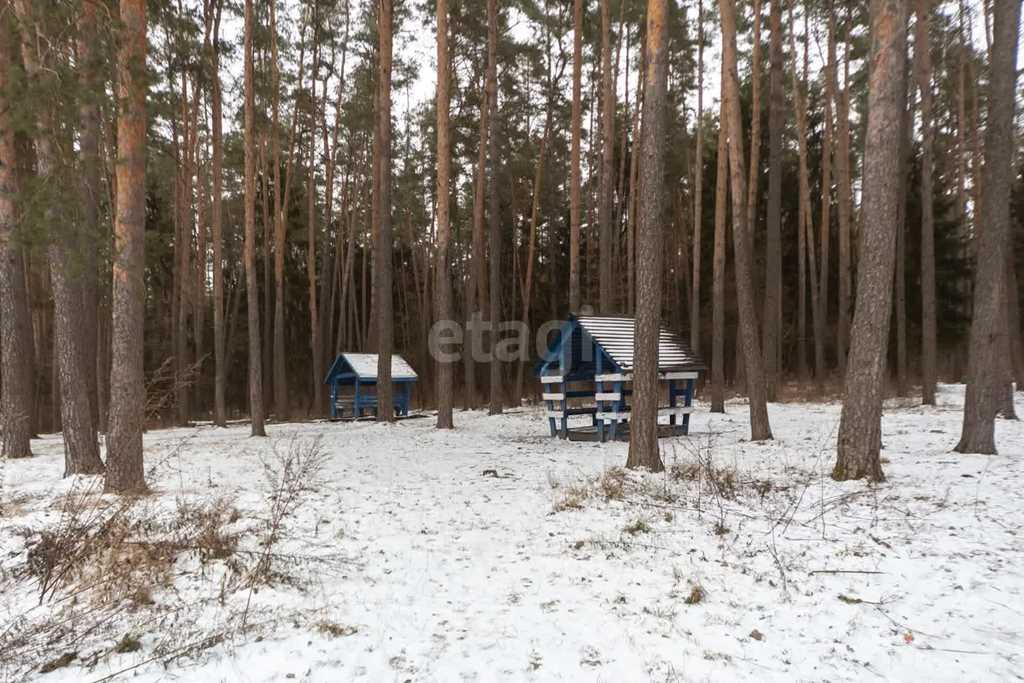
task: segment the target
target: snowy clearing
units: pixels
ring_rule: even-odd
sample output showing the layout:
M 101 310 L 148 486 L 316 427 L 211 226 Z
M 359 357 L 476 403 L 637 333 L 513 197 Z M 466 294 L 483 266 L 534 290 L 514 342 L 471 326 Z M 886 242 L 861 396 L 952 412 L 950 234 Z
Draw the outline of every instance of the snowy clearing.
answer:
M 1024 678 L 1024 486 L 1024 424 L 1001 421 L 996 425 L 1000 456 L 963 456 L 950 452 L 960 432 L 962 386 L 942 386 L 937 409 L 888 403 L 883 425 L 884 485 L 831 481 L 838 404 L 771 404 L 774 443 L 748 444 L 746 405 L 730 404 L 724 417 L 699 406 L 689 436 L 663 440 L 666 474 L 621 473 L 628 446 L 552 440 L 539 410 L 526 409 L 498 417 L 456 413 L 457 431 L 435 432 L 432 419 L 410 419 L 391 426 L 367 422 L 269 425 L 270 440 L 250 439 L 247 426 L 154 431 L 145 438 L 153 494 L 127 505 L 95 494 L 99 480 L 61 480 L 63 457 L 59 434 L 33 442 L 38 458 L 3 463 L 0 516 L 0 680 L 95 681 L 120 672 L 134 680 L 314 681 L 674 680 L 1003 680 Z M 125 530 L 114 549 L 89 549 L 91 570 L 59 573 L 65 555 L 82 550 L 74 543 L 116 517 Z M 65 540 L 46 556 L 42 537 Z

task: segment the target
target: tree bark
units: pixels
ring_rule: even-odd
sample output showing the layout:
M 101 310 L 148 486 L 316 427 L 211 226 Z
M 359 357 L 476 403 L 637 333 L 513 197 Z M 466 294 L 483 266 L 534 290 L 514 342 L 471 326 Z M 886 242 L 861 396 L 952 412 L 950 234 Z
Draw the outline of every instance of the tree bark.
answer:
M 749 165 L 747 187 L 746 209 L 747 243 L 751 252 L 748 259 L 753 263 L 752 252 L 757 223 L 758 186 L 760 173 L 761 123 L 761 36 L 762 4 L 761 0 L 753 0 L 753 40 L 751 52 L 751 117 Z
M 464 345 L 470 349 L 474 348 L 473 336 L 480 333 L 477 324 L 482 318 L 483 307 L 488 298 L 485 221 L 485 208 L 491 108 L 491 52 L 488 45 L 488 57 L 485 69 L 483 96 L 481 102 L 476 174 L 473 201 L 473 217 L 471 241 L 472 255 L 469 265 L 469 278 L 466 303 L 467 321 L 466 333 L 470 337 Z M 472 408 L 477 407 L 477 391 L 476 360 L 471 353 L 464 353 L 466 406 Z
M 245 0 L 244 11 L 244 217 L 244 264 L 246 281 L 249 359 L 248 385 L 252 436 L 265 436 L 262 378 L 262 363 L 259 304 L 255 257 L 256 228 L 255 223 L 256 182 L 255 173 L 255 101 L 253 65 L 253 35 L 254 29 L 253 0 Z
M 711 412 L 724 413 L 724 387 L 725 383 L 724 366 L 725 290 L 727 236 L 726 230 L 728 155 L 726 124 L 724 78 L 724 70 L 720 95 L 720 109 L 717 154 L 714 229 L 712 300 L 712 347 L 711 390 Z
M 837 366 L 841 371 L 845 371 L 849 342 L 852 250 L 851 243 L 853 201 L 851 180 L 850 123 L 850 79 L 849 68 L 852 45 L 847 27 L 843 62 L 844 68 L 844 81 L 842 90 L 837 103 L 837 148 L 836 152 L 838 221 L 838 300 L 837 323 Z
M 666 0 L 648 0 L 646 23 L 646 64 L 644 82 L 643 131 L 640 145 L 641 163 L 640 199 L 636 242 L 637 250 L 637 300 L 635 326 L 635 350 L 633 407 L 630 419 L 630 441 L 626 467 L 643 467 L 654 472 L 662 471 L 664 467 L 660 456 L 657 435 L 658 398 L 660 393 L 658 374 L 658 342 L 660 330 L 663 249 L 661 228 L 663 208 L 665 149 L 664 143 L 665 101 L 667 74 L 667 32 L 668 12 Z
M 896 326 L 896 373 L 897 395 L 906 396 L 908 391 L 906 266 L 906 244 L 908 207 L 907 196 L 908 177 L 913 155 L 913 128 L 915 102 L 911 93 L 906 93 L 910 101 L 903 103 L 900 144 L 900 163 L 896 178 L 897 189 L 899 200 L 895 217 L 896 235 L 894 283 Z
M 921 100 L 921 123 L 922 131 L 921 154 L 921 261 L 922 353 L 921 360 L 922 404 L 934 406 L 936 389 L 937 341 L 935 262 L 933 191 L 932 175 L 933 171 L 934 125 L 932 118 L 932 70 L 930 48 L 930 28 L 931 0 L 916 0 L 915 61 L 915 72 Z
M 616 94 L 611 58 L 611 17 L 610 0 L 601 0 L 601 149 L 600 190 L 598 200 L 598 219 L 600 239 L 599 254 L 600 263 L 599 288 L 599 309 L 604 315 L 614 311 L 613 297 L 613 253 L 615 246 L 612 220 L 614 197 L 614 163 Z
M 695 139 L 694 170 L 694 215 L 692 251 L 692 284 L 690 294 L 689 319 L 690 345 L 695 354 L 700 352 L 701 310 L 700 292 L 701 286 L 701 261 L 703 209 L 703 167 L 704 161 L 703 116 L 704 23 L 703 16 L 703 0 L 698 0 L 698 16 L 697 109 Z
M 824 372 L 824 326 L 821 320 L 821 307 L 819 303 L 819 296 L 813 215 L 810 198 L 809 166 L 807 141 L 809 134 L 806 91 L 809 56 L 808 43 L 809 28 L 807 18 L 805 14 L 803 48 L 803 84 L 799 81 L 796 65 L 797 54 L 794 32 L 790 32 L 790 43 L 794 61 L 792 75 L 799 161 L 799 192 L 800 220 L 798 241 L 800 266 L 798 277 L 799 283 L 798 306 L 798 360 L 801 376 L 806 376 L 806 291 L 810 287 L 815 367 L 815 378 L 821 392 Z M 790 24 L 793 25 L 792 5 L 790 7 Z
M 121 104 L 117 129 L 118 154 L 116 211 L 114 228 L 112 362 L 109 436 L 107 440 L 107 470 L 105 488 L 107 492 L 134 493 L 146 490 L 143 465 L 143 440 L 145 395 L 144 376 L 145 254 L 146 102 L 146 0 L 120 0 L 120 16 L 123 27 L 118 55 L 118 100 Z
M 47 250 L 54 305 L 54 361 L 60 385 L 60 408 L 65 450 L 65 476 L 75 474 L 94 474 L 103 471 L 94 425 L 85 369 L 84 350 L 80 334 L 82 295 L 81 262 L 76 259 L 80 244 L 80 234 L 76 233 L 74 223 L 58 201 L 49 201 L 43 216 L 49 233 Z M 22 56 L 27 76 L 31 81 L 55 88 L 54 78 L 57 72 L 47 60 L 51 54 L 47 37 L 43 35 L 33 12 L 40 12 L 39 7 L 30 7 L 28 0 L 16 0 L 15 10 L 22 26 Z M 38 177 L 49 185 L 60 184 L 64 164 L 58 142 L 61 135 L 52 111 L 47 109 L 36 115 L 34 142 Z
M 226 372 L 224 316 L 224 265 L 223 242 L 223 166 L 224 160 L 222 95 L 220 75 L 220 46 L 219 41 L 222 0 L 212 0 L 215 15 L 210 54 L 211 103 L 212 185 L 211 238 L 213 249 L 214 370 L 214 425 L 226 427 Z
M 272 57 L 272 124 L 274 199 L 274 279 L 275 283 L 273 345 L 273 373 L 274 413 L 278 420 L 288 420 L 290 413 L 286 358 L 285 315 L 285 284 L 284 261 L 287 233 L 287 222 L 296 152 L 296 135 L 299 112 L 294 110 L 290 121 L 289 140 L 283 182 L 281 178 L 280 119 L 280 61 L 278 51 L 276 7 L 278 0 L 271 0 L 269 4 L 270 12 L 270 38 Z M 304 78 L 305 56 L 305 27 L 300 29 L 300 43 L 297 82 L 302 83 Z
M 993 34 L 988 103 L 988 122 L 985 132 L 980 218 L 977 239 L 973 313 L 970 335 L 967 379 L 962 436 L 955 450 L 962 453 L 996 454 L 994 419 L 1001 406 L 1001 394 L 1005 386 L 1005 354 L 1007 346 L 1004 310 L 1006 299 L 1006 251 L 1009 245 L 1010 213 L 1009 204 L 1013 174 L 1015 90 L 1020 0 L 993 0 Z
M 454 319 L 452 303 L 452 286 L 449 270 L 449 250 L 451 238 L 450 205 L 451 142 L 450 137 L 450 89 L 451 67 L 448 42 L 449 37 L 447 0 L 437 0 L 436 8 L 437 74 L 436 97 L 437 137 L 436 236 L 434 300 L 435 322 L 445 324 Z M 436 363 L 438 413 L 436 426 L 440 429 L 453 429 L 453 402 L 454 366 L 438 356 Z
M 314 128 L 316 117 L 316 87 L 320 53 L 319 42 L 319 21 L 314 18 L 313 36 L 313 57 L 310 71 L 309 90 L 312 109 L 310 113 L 307 188 L 307 256 L 306 260 L 307 280 L 307 292 L 310 324 L 310 350 L 312 358 L 312 414 L 317 417 L 323 415 L 323 358 L 321 330 L 317 297 L 317 235 L 316 204 L 316 136 Z M 318 5 L 314 4 L 312 10 L 314 17 L 318 15 Z
M 499 327 L 501 320 L 501 228 L 499 211 L 497 141 L 499 120 L 498 116 L 497 65 L 498 21 L 497 0 L 488 0 L 488 59 L 487 88 L 491 127 L 488 146 L 488 200 L 489 292 L 489 321 L 491 326 L 489 334 L 491 355 L 489 366 L 489 415 L 496 415 L 502 412 L 501 383 L 501 362 L 495 353 L 499 339 Z
M 77 49 L 81 86 L 84 91 L 79 109 L 80 125 L 79 149 L 80 188 L 82 198 L 78 253 L 81 259 L 81 275 L 80 342 L 82 351 L 84 384 L 82 389 L 89 398 L 91 416 L 94 429 L 99 429 L 98 344 L 98 279 L 100 232 L 99 211 L 102 195 L 99 148 L 100 126 L 100 111 L 97 103 L 102 95 L 102 86 L 97 77 L 98 71 L 102 66 L 97 50 L 96 4 L 91 2 L 83 2 L 81 8 Z
M 570 245 L 569 308 L 570 312 L 578 312 L 581 303 L 580 284 L 580 237 L 581 215 L 581 138 L 582 116 L 582 95 L 581 91 L 582 65 L 583 0 L 573 0 L 573 67 L 571 127 L 570 172 Z
M 823 381 L 824 375 L 827 371 L 827 361 L 825 357 L 825 337 L 828 325 L 830 269 L 832 185 L 832 161 L 834 136 L 833 103 L 835 99 L 836 49 L 833 23 L 831 19 L 834 9 L 830 7 L 827 31 L 827 60 L 824 68 L 825 92 L 823 111 L 823 135 L 820 153 L 821 171 L 821 179 L 820 234 L 819 239 L 820 253 L 818 293 L 818 304 L 819 310 L 817 318 L 820 331 L 822 350 L 821 366 L 819 370 L 819 381 Z
M 393 13 L 392 0 L 377 0 L 377 11 L 379 54 L 377 90 L 376 129 L 377 143 L 376 150 L 379 155 L 379 170 L 375 183 L 374 194 L 379 197 L 380 223 L 376 232 L 373 271 L 377 325 L 378 380 L 377 387 L 377 420 L 387 422 L 394 421 L 392 397 L 393 393 L 391 367 L 393 335 L 392 252 L 392 226 L 390 188 L 391 182 L 391 103 Z
M 781 244 L 781 218 L 783 143 L 782 137 L 785 124 L 785 98 L 783 77 L 782 28 L 782 0 L 771 0 L 769 60 L 770 64 L 769 89 L 769 176 L 765 254 L 765 293 L 762 325 L 767 399 L 775 401 L 779 377 L 779 363 L 781 340 L 781 301 L 782 297 Z
M 906 37 L 907 8 L 905 0 L 872 0 L 870 8 L 872 45 L 868 86 L 868 118 L 865 142 L 862 228 L 855 308 L 837 448 L 837 461 L 831 476 L 838 480 L 869 478 L 872 482 L 884 479 L 880 461 L 881 415 L 891 304 L 895 233 L 891 223 L 900 199 L 894 178 L 899 171 L 902 106 L 905 91 Z
M 15 61 L 12 28 L 8 18 L 0 16 L 0 374 L 4 382 L 0 386 L 0 459 L 31 457 L 31 438 L 33 434 L 33 408 L 34 356 L 31 321 L 26 286 L 23 249 L 16 231 L 17 217 L 15 199 L 18 188 L 18 167 L 15 137 L 10 118 L 11 105 L 17 94 L 13 87 L 11 69 Z
M 723 38 L 723 63 L 725 98 L 728 130 L 733 219 L 733 238 L 736 280 L 736 292 L 740 331 L 750 408 L 751 440 L 760 441 L 773 439 L 768 416 L 765 383 L 753 290 L 752 251 L 749 240 L 751 233 L 747 224 L 745 174 L 746 157 L 743 152 L 743 136 L 736 57 L 736 27 L 735 6 L 733 0 L 719 0 Z

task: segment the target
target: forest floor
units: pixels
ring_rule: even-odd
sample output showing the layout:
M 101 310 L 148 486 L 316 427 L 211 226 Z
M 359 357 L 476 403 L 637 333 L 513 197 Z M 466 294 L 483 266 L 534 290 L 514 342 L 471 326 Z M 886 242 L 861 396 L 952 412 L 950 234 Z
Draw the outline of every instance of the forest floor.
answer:
M 501 681 L 864 680 L 1023 680 L 1024 664 L 1024 423 L 998 421 L 999 457 L 953 454 L 961 423 L 962 386 L 943 386 L 934 409 L 888 401 L 883 426 L 884 484 L 831 481 L 839 405 L 794 403 L 770 405 L 775 442 L 749 444 L 746 405 L 730 402 L 727 415 L 710 414 L 703 403 L 693 418 L 690 438 L 663 439 L 665 474 L 624 473 L 627 445 L 552 440 L 539 410 L 523 409 L 501 416 L 457 412 L 455 432 L 436 432 L 429 417 L 384 426 L 370 422 L 270 424 L 269 439 L 249 439 L 247 426 L 155 430 L 145 437 L 150 495 L 128 501 L 100 495 L 98 478 L 61 479 L 64 458 L 59 434 L 33 442 L 38 458 L 3 463 L 0 521 L 0 680 L 92 681 L 114 676 L 136 680 Z

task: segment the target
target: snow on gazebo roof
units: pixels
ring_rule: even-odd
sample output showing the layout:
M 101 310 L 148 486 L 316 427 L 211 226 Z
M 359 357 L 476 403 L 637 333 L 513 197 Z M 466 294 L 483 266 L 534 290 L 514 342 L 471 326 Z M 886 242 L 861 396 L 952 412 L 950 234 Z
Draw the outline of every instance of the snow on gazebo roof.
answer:
M 361 381 L 368 380 L 372 381 L 378 379 L 378 354 L 345 352 L 339 355 L 332 365 L 324 382 L 330 382 L 332 378 L 346 374 L 351 374 Z M 391 361 L 391 373 L 393 381 L 408 381 L 417 379 L 418 375 L 405 359 L 400 354 L 392 354 Z
M 576 318 L 579 324 L 622 370 L 629 371 L 633 369 L 635 349 L 634 318 L 621 316 L 580 316 Z M 660 326 L 658 357 L 658 371 L 689 369 L 704 369 L 704 361 L 692 351 L 676 334 Z

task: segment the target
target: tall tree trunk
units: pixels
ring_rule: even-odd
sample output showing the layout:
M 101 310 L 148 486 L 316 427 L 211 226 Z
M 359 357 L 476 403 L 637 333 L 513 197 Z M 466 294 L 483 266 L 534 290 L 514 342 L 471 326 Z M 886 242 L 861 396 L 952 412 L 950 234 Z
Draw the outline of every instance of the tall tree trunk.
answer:
M 533 278 L 536 256 L 536 246 L 541 200 L 540 195 L 543 185 L 544 162 L 551 129 L 551 105 L 549 101 L 547 110 L 544 131 L 538 154 L 533 182 L 530 221 L 530 227 L 524 279 L 521 319 L 526 329 L 530 330 L 530 309 L 532 298 Z M 521 400 L 523 393 L 523 385 L 524 363 L 519 363 L 517 368 L 516 389 L 516 397 Z
M 629 206 L 627 212 L 626 241 L 626 251 L 627 315 L 633 315 L 635 307 L 636 288 L 635 277 L 636 255 L 635 239 L 639 190 L 639 163 L 640 155 L 638 151 L 642 143 L 642 124 L 640 115 L 644 90 L 643 80 L 646 69 L 647 54 L 641 42 L 640 55 L 638 62 L 638 84 L 632 120 L 632 126 L 634 133 L 634 151 L 631 155 L 629 187 L 630 191 Z
M 783 77 L 782 28 L 782 0 L 771 0 L 769 59 L 770 65 L 769 88 L 769 175 L 765 253 L 765 292 L 762 325 L 767 398 L 775 401 L 779 376 L 779 363 L 781 340 L 781 301 L 782 295 L 781 276 L 781 213 L 783 158 L 782 136 L 785 123 L 785 98 Z
M 571 312 L 578 312 L 581 303 L 580 284 L 580 244 L 581 206 L 581 138 L 582 116 L 582 43 L 583 21 L 583 0 L 573 0 L 573 67 L 571 127 L 570 174 L 570 245 L 569 308 Z
M 796 66 L 797 53 L 794 32 L 790 32 L 790 43 L 794 61 L 792 74 L 799 160 L 799 186 L 800 222 L 798 242 L 802 240 L 799 253 L 802 264 L 799 268 L 798 353 L 798 362 L 802 377 L 806 372 L 806 300 L 807 284 L 810 288 L 815 366 L 815 377 L 820 392 L 824 370 L 824 326 L 820 320 L 821 308 L 818 301 L 819 296 L 813 215 L 810 198 L 809 159 L 807 139 L 809 134 L 806 87 L 808 78 L 809 45 L 809 30 L 807 17 L 805 13 L 803 49 L 803 79 L 800 83 Z M 790 9 L 790 24 L 794 25 L 791 4 Z
M 144 355 L 144 328 L 145 300 L 144 263 L 146 143 L 146 62 L 147 40 L 145 0 L 120 0 L 120 18 L 123 25 L 118 56 L 118 100 L 121 104 L 117 129 L 118 161 L 116 175 L 116 212 L 114 225 L 112 363 L 109 435 L 107 441 L 107 468 L 105 491 L 127 493 L 145 490 L 142 435 L 145 416 Z
M 719 0 L 723 38 L 723 64 L 728 132 L 733 218 L 733 238 L 736 280 L 736 292 L 740 332 L 750 408 L 751 440 L 758 441 L 773 439 L 767 409 L 765 382 L 760 343 L 758 336 L 753 287 L 752 251 L 749 240 L 751 233 L 747 224 L 745 174 L 746 157 L 743 152 L 743 137 L 736 55 L 736 27 L 735 6 L 733 0 Z
M 33 411 L 34 353 L 24 265 L 24 254 L 16 229 L 17 218 L 15 198 L 18 188 L 18 167 L 15 137 L 9 114 L 13 99 L 17 96 L 12 83 L 12 65 L 15 61 L 11 21 L 5 16 L 0 18 L 0 374 L 4 382 L 0 386 L 0 458 L 19 458 L 32 456 L 30 440 L 33 433 Z
M 837 460 L 832 476 L 838 480 L 867 478 L 876 482 L 884 478 L 880 463 L 881 415 L 891 304 L 895 233 L 892 224 L 899 200 L 897 183 L 893 182 L 900 167 L 900 142 L 905 83 L 907 8 L 905 0 L 872 0 L 870 8 L 872 45 L 869 66 L 868 117 L 865 144 L 862 223 L 856 299 L 837 448 Z
M 599 309 L 604 315 L 613 312 L 613 267 L 614 236 L 612 220 L 614 197 L 614 176 L 615 118 L 616 102 L 615 83 L 611 59 L 611 0 L 600 0 L 601 24 L 601 146 L 600 190 L 598 200 L 599 248 L 600 270 L 599 279 Z
M 1006 327 L 1005 323 L 1007 250 L 1009 246 L 1010 214 L 1009 202 L 1013 177 L 1014 117 L 1020 0 L 993 0 L 993 38 L 988 99 L 988 122 L 985 131 L 985 152 L 979 226 L 977 240 L 973 314 L 970 334 L 967 379 L 962 436 L 956 448 L 957 452 L 995 454 L 994 419 L 1001 405 L 1000 397 L 1005 385 Z
M 761 122 L 761 0 L 753 0 L 753 41 L 751 61 L 752 98 L 751 103 L 750 159 L 747 184 L 747 196 L 745 202 L 746 211 L 747 243 L 750 250 L 747 257 L 752 269 L 754 262 L 752 250 L 755 238 L 757 215 L 758 183 L 760 172 Z M 739 342 L 740 334 L 736 334 L 736 385 L 742 387 L 745 383 L 745 364 L 743 358 L 743 345 Z
M 899 201 L 895 218 L 896 234 L 894 283 L 896 326 L 896 372 L 897 394 L 905 397 L 908 392 L 906 266 L 906 244 L 908 207 L 907 196 L 907 183 L 913 155 L 913 141 L 914 101 L 912 93 L 906 93 L 910 100 L 903 103 L 900 144 L 900 164 L 896 179 Z
M 615 250 L 613 257 L 613 269 L 615 286 L 619 289 L 615 298 L 618 309 L 623 310 L 624 293 L 621 288 L 623 259 L 622 236 L 627 205 L 627 158 L 632 155 L 627 154 L 629 135 L 629 118 L 628 114 L 619 130 L 619 150 L 618 175 L 616 189 L 616 201 L 613 219 L 613 231 Z M 631 36 L 628 25 L 623 23 L 622 12 L 624 2 L 620 7 L 620 20 L 621 32 L 619 40 L 620 46 L 625 42 L 625 64 L 622 72 L 624 84 L 623 102 L 627 108 L 627 114 L 630 100 L 630 42 Z
M 693 220 L 692 265 L 692 281 L 689 310 L 690 346 L 695 353 L 700 353 L 701 312 L 700 288 L 701 282 L 701 263 L 703 208 L 703 167 L 704 163 L 703 116 L 704 23 L 703 12 L 703 0 L 698 0 L 698 22 L 697 105 L 694 164 Z M 623 158 L 625 149 L 623 144 Z
M 489 296 L 490 347 L 491 355 L 489 366 L 490 375 L 489 382 L 489 415 L 502 413 L 501 384 L 501 363 L 495 352 L 498 344 L 501 313 L 501 230 L 499 210 L 497 142 L 499 121 L 498 116 L 497 63 L 498 19 L 497 0 L 488 0 L 488 59 L 487 88 L 491 127 L 488 146 L 488 192 Z
M 967 189 L 969 160 L 971 152 L 968 142 L 967 130 L 969 123 L 967 115 L 966 78 L 966 69 L 967 39 L 965 26 L 966 12 L 963 0 L 960 1 L 957 43 L 956 108 L 957 190 L 957 215 L 959 226 L 958 235 L 961 245 L 960 256 L 966 261 L 970 261 L 971 232 L 970 227 L 971 218 L 968 211 L 968 193 Z M 966 300 L 970 300 L 971 282 L 969 277 L 961 277 L 959 283 L 961 292 Z M 965 304 L 964 309 L 969 311 L 969 304 Z
M 719 129 L 717 151 L 716 182 L 714 224 L 712 301 L 712 352 L 711 385 L 711 412 L 724 413 L 724 388 L 725 382 L 724 365 L 725 289 L 727 237 L 726 213 L 727 209 L 728 140 L 726 125 L 724 78 L 724 71 L 721 83 Z
M 937 341 L 934 225 L 932 176 L 933 167 L 934 125 L 932 118 L 932 70 L 930 48 L 930 28 L 931 0 L 916 0 L 915 9 L 917 18 L 915 36 L 915 72 L 921 100 L 921 123 L 922 131 L 921 154 L 921 299 L 922 353 L 921 360 L 922 404 L 934 405 L 936 388 Z
M 82 297 L 81 262 L 75 259 L 81 243 L 72 219 L 56 200 L 48 203 L 44 218 L 49 234 L 47 253 L 54 300 L 54 360 L 60 383 L 60 408 L 65 450 L 65 474 L 94 474 L 103 470 L 92 414 L 85 370 L 85 357 L 79 328 Z M 53 89 L 56 71 L 47 60 L 52 53 L 33 13 L 39 13 L 40 7 L 30 7 L 28 0 L 16 0 L 15 9 L 22 27 L 22 56 L 27 76 L 30 80 Z M 34 141 L 38 177 L 51 187 L 61 183 L 65 164 L 59 146 L 60 131 L 52 111 L 47 111 L 43 110 L 37 114 Z
M 750 259 L 753 264 L 752 252 L 756 231 L 757 219 L 758 186 L 760 174 L 761 122 L 761 38 L 762 4 L 761 0 L 753 0 L 753 40 L 751 56 L 751 82 L 752 86 L 751 109 L 750 149 L 746 204 L 747 243 L 751 250 Z
M 175 245 L 176 262 L 174 276 L 178 283 L 178 296 L 175 320 L 174 343 L 175 372 L 174 393 L 175 425 L 187 425 L 190 417 L 189 384 L 190 367 L 188 337 L 188 318 L 192 297 L 191 258 L 193 227 L 193 172 L 190 152 L 192 135 L 195 125 L 191 111 L 198 107 L 190 107 L 191 102 L 198 102 L 198 91 L 190 100 L 188 75 L 183 68 L 181 74 L 180 113 L 181 135 L 174 138 L 177 176 L 176 210 L 177 222 Z
M 275 283 L 273 365 L 274 413 L 279 420 L 287 420 L 290 414 L 286 358 L 285 315 L 285 284 L 284 261 L 286 246 L 287 219 L 296 153 L 296 138 L 299 113 L 296 107 L 291 116 L 288 148 L 283 183 L 281 179 L 281 160 L 279 114 L 281 81 L 278 48 L 276 9 L 277 0 L 270 0 L 270 38 L 272 57 L 272 122 L 274 197 L 274 277 Z M 304 25 L 300 30 L 300 45 L 297 82 L 302 84 L 304 76 L 306 39 Z
M 100 241 L 99 210 L 102 192 L 99 155 L 100 115 L 98 103 L 103 89 L 96 76 L 101 66 L 97 52 L 96 4 L 88 2 L 82 4 L 79 20 L 79 33 L 77 47 L 81 86 L 85 92 L 79 108 L 80 125 L 79 148 L 80 187 L 82 196 L 79 253 L 81 260 L 81 291 L 82 299 L 79 334 L 83 361 L 84 389 L 89 399 L 94 428 L 99 429 L 98 351 L 98 249 Z
M 471 352 L 464 355 L 466 387 L 465 387 L 467 407 L 477 407 L 477 392 L 476 359 L 472 353 L 476 336 L 480 334 L 479 325 L 484 304 L 487 299 L 487 270 L 485 229 L 484 228 L 487 175 L 488 139 L 490 128 L 490 75 L 491 71 L 490 50 L 488 54 L 480 116 L 479 142 L 473 202 L 473 218 L 471 239 L 472 257 L 469 263 L 469 278 L 466 303 L 468 344 Z
M 376 120 L 377 151 L 379 155 L 379 172 L 377 176 L 374 191 L 380 202 L 380 223 L 376 231 L 373 271 L 377 325 L 378 380 L 377 389 L 378 410 L 377 421 L 393 422 L 393 392 L 391 366 L 393 339 L 392 249 L 392 225 L 390 192 L 391 178 L 391 97 L 393 14 L 392 0 L 377 0 L 377 14 L 379 49 Z
M 845 371 L 849 342 L 851 277 L 852 254 L 851 241 L 853 201 L 852 197 L 850 147 L 850 78 L 849 69 L 852 46 L 847 26 L 843 61 L 844 69 L 844 77 L 843 88 L 837 103 L 837 148 L 836 152 L 838 220 L 838 269 L 837 356 L 837 366 L 841 371 Z
M 226 372 L 224 314 L 224 264 L 223 241 L 223 164 L 224 160 L 222 95 L 220 75 L 220 50 L 219 41 L 222 0 L 212 0 L 215 14 L 210 55 L 211 100 L 212 184 L 211 238 L 213 249 L 214 368 L 214 424 L 226 427 Z
M 824 70 L 825 90 L 823 113 L 824 118 L 821 151 L 821 193 L 820 234 L 819 238 L 820 254 L 818 292 L 818 305 L 820 309 L 817 319 L 820 330 L 822 349 L 821 367 L 819 369 L 820 382 L 827 370 L 827 362 L 825 358 L 825 337 L 828 325 L 830 266 L 832 185 L 832 163 L 834 132 L 833 110 L 836 64 L 836 53 L 834 27 L 830 20 L 827 30 L 827 59 Z M 830 9 L 829 15 L 834 14 L 834 9 Z
M 647 0 L 645 63 L 643 128 L 640 149 L 643 159 L 637 237 L 637 313 L 635 323 L 635 350 L 633 407 L 630 422 L 630 438 L 627 467 L 644 467 L 655 473 L 664 469 L 658 448 L 657 425 L 659 388 L 658 371 L 658 342 L 660 329 L 663 249 L 661 232 L 664 184 L 665 149 L 664 144 L 665 99 L 667 75 L 667 32 L 668 12 L 666 0 Z
M 323 412 L 323 359 L 321 329 L 317 299 L 317 269 L 316 254 L 317 234 L 316 211 L 316 135 L 313 128 L 316 118 L 316 87 L 319 56 L 319 24 L 314 18 L 313 39 L 313 55 L 309 86 L 310 98 L 313 108 L 310 118 L 307 189 L 307 258 L 306 262 L 308 295 L 308 304 L 310 320 L 310 351 L 312 355 L 312 416 L 321 416 Z M 315 5 L 313 10 L 315 16 L 319 7 Z
M 451 237 L 450 210 L 451 186 L 450 95 L 451 63 L 449 53 L 449 28 L 447 0 L 437 0 L 436 8 L 437 74 L 436 96 L 437 140 L 436 238 L 434 302 L 435 322 L 447 326 L 454 318 L 452 299 L 452 285 L 449 270 L 449 252 Z M 436 426 L 440 429 L 453 429 L 453 397 L 454 371 L 453 364 L 435 353 L 436 362 L 438 414 Z
M 274 175 L 270 167 L 269 140 L 266 134 L 262 133 L 258 142 L 258 152 L 260 199 L 260 211 L 262 226 L 262 279 L 263 291 L 261 321 L 262 326 L 261 369 L 264 411 L 268 405 L 273 406 L 273 329 L 272 325 L 274 317 L 273 306 L 274 283 L 273 276 L 273 250 L 275 218 L 270 209 L 270 182 Z
M 258 290 L 256 275 L 255 250 L 256 230 L 255 219 L 256 186 L 255 169 L 255 99 L 253 65 L 253 35 L 254 29 L 253 0 L 245 0 L 244 29 L 244 262 L 247 298 L 248 341 L 249 357 L 248 386 L 252 436 L 265 436 L 262 378 L 262 363 Z

